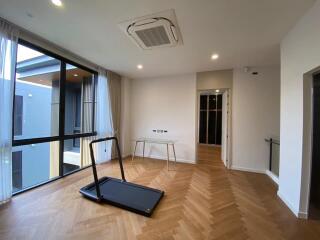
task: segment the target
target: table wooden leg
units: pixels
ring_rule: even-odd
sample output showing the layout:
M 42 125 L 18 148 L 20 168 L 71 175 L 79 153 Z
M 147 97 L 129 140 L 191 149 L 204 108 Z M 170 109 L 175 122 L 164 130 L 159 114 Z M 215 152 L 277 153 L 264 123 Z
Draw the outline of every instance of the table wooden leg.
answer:
M 132 157 L 132 162 L 134 159 L 135 155 L 138 141 L 136 141 L 134 151 Z
M 175 165 L 176 167 L 176 156 L 174 144 L 172 144 L 173 152 L 174 153 Z
M 143 143 L 143 158 L 144 160 L 145 147 L 145 140 Z
M 170 161 L 169 156 L 169 148 L 168 144 L 166 144 L 167 146 L 167 169 L 169 172 L 169 159 Z

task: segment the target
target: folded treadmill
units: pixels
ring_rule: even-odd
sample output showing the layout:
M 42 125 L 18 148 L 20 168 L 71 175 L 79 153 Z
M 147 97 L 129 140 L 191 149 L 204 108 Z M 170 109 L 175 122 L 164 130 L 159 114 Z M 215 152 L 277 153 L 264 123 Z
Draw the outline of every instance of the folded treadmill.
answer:
M 90 155 L 92 163 L 92 167 L 94 179 L 94 182 L 80 189 L 80 193 L 85 197 L 98 203 L 102 203 L 104 202 L 145 216 L 150 217 L 159 202 L 164 195 L 163 191 L 128 182 L 126 181 L 124 173 L 122 159 L 119 146 L 118 141 L 116 137 L 108 137 L 91 141 L 89 145 L 90 149 Z M 118 157 L 122 178 L 123 179 L 119 179 L 110 177 L 103 177 L 98 179 L 93 148 L 93 144 L 100 142 L 110 141 L 114 140 L 116 144 Z

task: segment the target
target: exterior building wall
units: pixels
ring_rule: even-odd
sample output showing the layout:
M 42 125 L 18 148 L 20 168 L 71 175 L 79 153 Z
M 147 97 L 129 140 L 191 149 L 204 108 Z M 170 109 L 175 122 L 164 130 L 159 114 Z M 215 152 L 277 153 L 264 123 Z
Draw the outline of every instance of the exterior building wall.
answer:
M 33 84 L 25 83 L 18 81 L 16 83 L 16 95 L 19 95 L 23 97 L 23 106 L 22 129 L 22 136 L 16 136 L 15 139 L 33 138 L 41 136 L 51 136 L 51 88 Z M 42 143 L 16 147 L 12 151 L 22 151 L 22 188 L 29 187 L 49 179 L 50 167 L 50 143 Z

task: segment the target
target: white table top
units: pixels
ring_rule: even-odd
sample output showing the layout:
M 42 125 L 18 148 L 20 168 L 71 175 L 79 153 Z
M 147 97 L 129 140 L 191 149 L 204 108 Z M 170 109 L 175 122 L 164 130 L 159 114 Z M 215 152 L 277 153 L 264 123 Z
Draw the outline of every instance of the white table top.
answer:
M 137 139 L 136 139 L 133 141 L 140 142 L 154 143 L 163 144 L 174 144 L 177 142 L 174 140 L 164 139 L 148 138 L 139 138 Z

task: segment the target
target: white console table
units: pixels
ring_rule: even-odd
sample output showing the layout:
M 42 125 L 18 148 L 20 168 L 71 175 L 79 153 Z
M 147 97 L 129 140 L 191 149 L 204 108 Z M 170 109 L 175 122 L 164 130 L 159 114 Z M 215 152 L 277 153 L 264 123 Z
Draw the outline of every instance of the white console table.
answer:
M 171 145 L 173 150 L 174 156 L 174 160 L 176 165 L 176 159 L 175 146 L 175 141 L 171 140 L 160 139 L 148 138 L 139 138 L 133 141 L 135 141 L 135 146 L 134 151 L 132 156 L 132 160 L 133 162 L 136 152 L 136 150 L 138 143 L 142 143 L 143 145 L 143 157 L 144 159 L 145 145 L 146 143 L 161 144 L 166 145 L 167 147 L 167 170 L 169 170 L 169 163 L 170 159 L 169 154 L 169 145 Z

